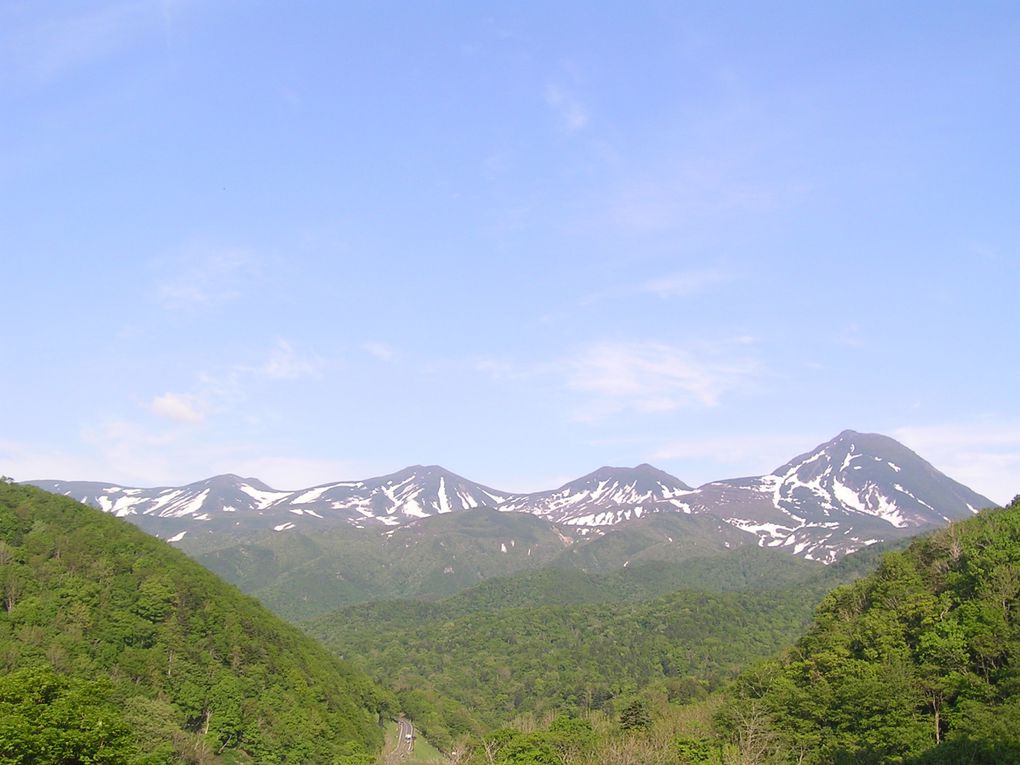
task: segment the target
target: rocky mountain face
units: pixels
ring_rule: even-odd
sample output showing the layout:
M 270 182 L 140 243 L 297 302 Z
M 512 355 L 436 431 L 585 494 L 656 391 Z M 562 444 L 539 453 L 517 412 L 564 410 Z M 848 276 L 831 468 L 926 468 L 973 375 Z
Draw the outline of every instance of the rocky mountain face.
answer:
M 476 483 L 436 466 L 412 466 L 390 475 L 358 481 L 342 481 L 296 491 L 277 491 L 255 479 L 226 474 L 185 486 L 144 489 L 89 482 L 32 481 L 33 485 L 74 498 L 124 518 L 173 543 L 198 535 L 296 531 L 313 533 L 330 527 L 404 527 L 431 517 L 485 507 L 539 517 L 572 537 L 601 536 L 655 514 L 707 515 L 763 546 L 779 548 L 808 559 L 832 562 L 845 554 L 880 541 L 910 536 L 970 515 L 995 503 L 945 476 L 913 452 L 889 437 L 847 431 L 809 452 L 800 455 L 768 475 L 711 482 L 697 488 L 647 464 L 631 468 L 604 467 L 554 490 L 523 494 L 501 491 Z

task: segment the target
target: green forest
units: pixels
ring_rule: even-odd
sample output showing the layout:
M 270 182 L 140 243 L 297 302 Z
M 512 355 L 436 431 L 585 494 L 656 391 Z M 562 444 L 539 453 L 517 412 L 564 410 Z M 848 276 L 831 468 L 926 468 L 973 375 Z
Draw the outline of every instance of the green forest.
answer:
M 440 600 L 387 600 L 351 606 L 304 623 L 305 634 L 170 546 L 107 514 L 30 487 L 2 483 L 0 498 L 0 765 L 95 763 L 99 765 L 310 763 L 369 765 L 384 761 L 383 724 L 402 713 L 456 765 L 613 765 L 899 763 L 910 765 L 1020 762 L 1020 627 L 1020 500 L 904 544 L 870 548 L 825 568 L 754 546 L 673 561 L 657 560 L 597 573 L 562 564 L 493 578 Z
M 810 628 L 797 642 L 770 659 L 752 664 L 718 692 L 692 702 L 674 703 L 648 688 L 612 712 L 525 716 L 474 741 L 462 761 L 474 765 L 685 765 L 689 764 L 742 765 L 882 765 L 995 765 L 1020 762 L 1020 546 L 1020 497 L 1005 509 L 991 510 L 915 541 L 907 550 L 886 553 L 873 573 L 831 591 L 819 605 Z
M 748 546 L 720 555 L 674 563 L 651 563 L 598 574 L 558 566 L 490 580 L 442 601 L 389 601 L 353 606 L 306 623 L 311 635 L 394 689 L 403 707 L 435 742 L 450 749 L 458 738 L 506 724 L 521 714 L 580 714 L 600 710 L 610 713 L 640 694 L 658 693 L 671 702 L 691 701 L 717 691 L 751 661 L 764 659 L 794 641 L 808 627 L 815 604 L 835 585 L 855 578 L 877 566 L 881 550 L 868 549 L 828 567 L 794 558 L 786 553 Z
M 4 765 L 155 763 L 366 763 L 381 744 L 380 718 L 387 707 L 387 694 L 362 674 L 170 546 L 107 514 L 31 487 L 1 483 L 0 488 L 0 763 Z

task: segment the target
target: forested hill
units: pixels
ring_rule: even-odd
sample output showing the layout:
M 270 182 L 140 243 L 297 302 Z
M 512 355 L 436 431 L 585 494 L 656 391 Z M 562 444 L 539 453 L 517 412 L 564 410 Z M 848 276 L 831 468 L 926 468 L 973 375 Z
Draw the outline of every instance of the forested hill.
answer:
M 813 564 L 773 550 L 744 546 L 724 555 L 672 564 L 654 563 L 595 575 L 571 569 L 550 568 L 486 581 L 469 590 L 439 602 L 389 601 L 357 605 L 308 622 L 308 630 L 328 646 L 394 687 L 402 706 L 434 742 L 452 749 L 459 737 L 508 723 L 520 714 L 560 712 L 581 714 L 596 708 L 611 714 L 638 694 L 658 694 L 679 702 L 698 698 L 719 687 L 749 663 L 770 656 L 804 632 L 816 603 L 834 586 L 873 569 L 875 560 L 871 550 L 851 555 L 831 567 Z
M 179 552 L 122 521 L 68 499 L 27 486 L 0 484 L 0 763 L 147 763 L 372 763 L 383 738 L 378 721 L 385 695 L 366 677 Z
M 876 573 L 832 592 L 819 607 L 813 627 L 781 661 L 744 675 L 729 719 L 740 739 L 772 762 L 827 763 L 1008 763 L 1020 763 L 1020 496 L 1006 509 L 992 510 L 916 541 L 904 552 L 887 554 Z

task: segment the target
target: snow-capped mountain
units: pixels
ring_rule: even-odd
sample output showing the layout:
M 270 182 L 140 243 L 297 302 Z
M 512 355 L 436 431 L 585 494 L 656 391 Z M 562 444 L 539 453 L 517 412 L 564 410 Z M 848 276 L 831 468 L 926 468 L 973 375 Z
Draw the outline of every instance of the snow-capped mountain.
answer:
M 186 536 L 211 532 L 262 530 L 287 531 L 294 529 L 313 530 L 345 523 L 356 526 L 375 524 L 397 526 L 418 518 L 482 507 L 497 507 L 519 496 L 497 491 L 467 480 L 437 466 L 411 466 L 394 474 L 357 481 L 336 482 L 296 491 L 276 491 L 256 479 L 225 474 L 181 487 L 136 488 L 93 482 L 33 481 L 34 485 L 54 493 L 62 494 L 125 518 L 155 535 L 176 543 Z
M 378 522 L 388 525 L 399 525 L 413 519 L 483 507 L 495 508 L 515 500 L 518 495 L 498 491 L 470 481 L 438 466 L 418 466 L 406 468 L 393 474 L 361 481 L 327 484 L 291 494 L 284 503 L 290 512 L 299 515 L 306 513 L 314 515 L 321 513 L 345 518 L 355 525 Z
M 341 481 L 295 491 L 277 491 L 255 479 L 226 474 L 181 487 L 145 489 L 90 482 L 32 481 L 35 485 L 120 515 L 159 537 L 175 542 L 209 533 L 246 533 L 260 530 L 313 532 L 335 526 L 403 526 L 434 516 L 485 507 L 537 516 L 576 536 L 609 534 L 614 526 L 656 513 L 711 514 L 763 546 L 780 548 L 803 557 L 828 562 L 875 542 L 913 535 L 995 504 L 944 475 L 913 452 L 889 437 L 848 431 L 800 456 L 768 475 L 711 482 L 695 489 L 669 474 L 645 464 L 632 468 L 604 467 L 556 489 L 528 494 L 500 491 L 465 479 L 438 466 L 411 466 L 393 474 L 357 481 Z
M 603 467 L 589 474 L 566 484 L 555 490 L 524 495 L 499 505 L 499 509 L 534 514 L 556 523 L 581 527 L 602 527 L 637 518 L 648 512 L 664 510 L 691 512 L 684 498 L 695 493 L 694 489 L 675 477 L 648 464 L 642 464 L 633 468 Z
M 189 530 L 202 524 L 220 531 L 241 526 L 260 528 L 274 515 L 271 509 L 290 496 L 290 492 L 276 491 L 256 479 L 227 474 L 217 476 L 180 487 L 135 488 L 97 482 L 69 481 L 35 481 L 31 483 L 50 492 L 62 494 L 129 520 L 149 532 L 172 541 L 180 541 Z
M 700 487 L 692 508 L 715 513 L 732 525 L 755 534 L 763 546 L 790 548 L 795 554 L 829 563 L 844 554 L 876 542 L 913 535 L 968 516 L 995 503 L 951 479 L 903 445 L 886 436 L 846 431 L 825 444 L 797 457 L 766 476 L 713 482 Z

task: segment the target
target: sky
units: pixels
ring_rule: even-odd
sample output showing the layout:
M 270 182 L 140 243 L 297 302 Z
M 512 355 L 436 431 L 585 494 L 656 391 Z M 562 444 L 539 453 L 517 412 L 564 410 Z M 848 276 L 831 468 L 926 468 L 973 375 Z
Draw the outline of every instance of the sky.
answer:
M 0 0 L 0 256 L 6 372 L 0 377 L 0 473 L 19 479 L 97 480 L 136 486 L 177 485 L 232 471 L 286 489 L 389 473 L 411 464 L 436 464 L 506 492 L 552 488 L 598 467 L 649 462 L 691 483 L 766 473 L 847 428 L 895 437 L 948 474 L 1000 503 L 1020 492 L 1020 318 L 1020 5 L 1008 2 L 677 3 L 673 2 L 260 2 L 161 0 L 47 3 Z

